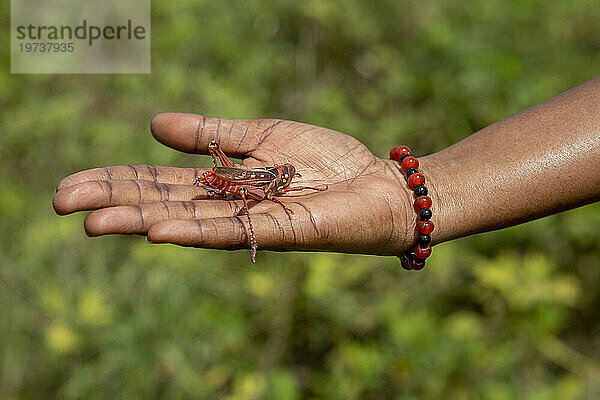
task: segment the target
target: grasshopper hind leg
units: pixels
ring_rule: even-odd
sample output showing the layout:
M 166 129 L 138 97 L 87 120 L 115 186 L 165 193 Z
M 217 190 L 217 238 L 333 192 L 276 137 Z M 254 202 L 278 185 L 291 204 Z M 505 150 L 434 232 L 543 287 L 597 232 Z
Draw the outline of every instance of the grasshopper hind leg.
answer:
M 242 198 L 244 205 L 243 209 L 239 211 L 241 215 L 245 210 L 246 217 L 247 216 L 250 234 L 250 239 L 249 237 L 251 252 L 251 259 L 254 264 L 255 262 L 255 258 L 257 250 L 257 244 L 256 240 L 253 226 L 250 218 L 248 206 L 246 196 L 246 189 L 241 187 L 239 193 Z

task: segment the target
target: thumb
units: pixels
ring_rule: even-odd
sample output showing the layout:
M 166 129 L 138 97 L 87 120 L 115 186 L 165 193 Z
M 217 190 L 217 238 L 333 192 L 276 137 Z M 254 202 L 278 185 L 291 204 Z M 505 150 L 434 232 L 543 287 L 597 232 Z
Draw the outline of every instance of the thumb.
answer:
M 202 116 L 197 114 L 173 113 L 159 113 L 152 118 L 151 125 L 151 132 L 158 141 L 170 147 L 189 153 L 208 154 L 208 145 L 211 140 L 216 140 L 222 150 L 227 154 L 235 157 L 251 153 L 273 133 L 280 127 L 284 126 L 289 121 L 274 119 L 228 119 Z

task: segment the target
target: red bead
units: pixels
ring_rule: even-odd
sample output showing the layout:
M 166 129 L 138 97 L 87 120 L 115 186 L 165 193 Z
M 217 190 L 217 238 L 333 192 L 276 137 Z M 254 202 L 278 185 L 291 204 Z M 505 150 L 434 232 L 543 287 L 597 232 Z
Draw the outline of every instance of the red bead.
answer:
M 424 246 L 420 244 L 416 244 L 418 245 L 415 245 L 414 250 L 415 256 L 421 259 L 425 259 L 430 256 L 432 250 L 430 245 L 426 245 Z
M 419 260 L 415 258 L 414 257 L 411 261 L 410 266 L 413 270 L 419 270 L 423 269 L 425 265 L 425 261 L 423 260 Z
M 431 208 L 432 202 L 432 200 L 427 196 L 420 196 L 415 199 L 414 206 L 415 211 L 418 213 L 420 209 L 425 208 Z
M 410 175 L 408 179 L 408 183 L 412 188 L 416 187 L 425 183 L 425 178 L 422 174 L 417 172 Z
M 417 169 L 419 165 L 419 164 L 418 160 L 414 157 L 413 156 L 409 156 L 404 159 L 401 163 L 402 168 L 405 173 L 409 168 L 413 168 Z
M 424 234 L 430 234 L 434 229 L 434 223 L 428 220 L 419 220 L 421 221 L 417 221 L 416 228 L 417 232 Z
M 400 158 L 401 158 L 403 154 L 408 154 L 412 155 L 412 151 L 406 146 L 398 146 L 393 148 L 390 152 L 390 158 L 393 160 L 400 162 Z

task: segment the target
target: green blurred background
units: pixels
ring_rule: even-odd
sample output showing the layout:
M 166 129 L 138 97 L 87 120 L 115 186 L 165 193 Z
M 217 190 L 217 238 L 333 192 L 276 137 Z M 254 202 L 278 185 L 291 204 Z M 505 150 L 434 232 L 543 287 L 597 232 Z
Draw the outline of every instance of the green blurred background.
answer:
M 98 166 L 133 163 L 181 166 L 209 166 L 205 157 L 180 154 L 153 141 L 148 128 L 151 116 L 160 111 L 196 112 L 229 118 L 276 117 L 322 125 L 351 134 L 383 157 L 394 144 L 407 143 L 420 155 L 440 150 L 481 128 L 594 77 L 600 62 L 600 11 L 596 1 L 355 1 L 161 1 L 152 3 L 152 73 L 148 75 L 9 75 L 9 4 L 3 6 L 0 85 L 0 399 L 174 399 L 203 398 L 252 399 L 599 399 L 600 391 L 600 203 L 526 224 L 437 246 L 426 272 L 403 273 L 394 257 L 260 252 L 256 266 L 249 263 L 248 251 L 223 252 L 149 244 L 141 237 L 86 238 L 82 226 L 84 215 L 57 217 L 50 206 L 56 183 L 69 173 Z

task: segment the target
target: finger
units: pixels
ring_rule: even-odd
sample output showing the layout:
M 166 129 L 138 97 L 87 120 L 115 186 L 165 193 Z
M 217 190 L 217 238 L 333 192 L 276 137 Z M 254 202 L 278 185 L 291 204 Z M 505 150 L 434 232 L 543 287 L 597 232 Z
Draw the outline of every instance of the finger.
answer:
M 240 206 L 233 201 L 219 200 L 201 200 L 199 201 L 177 201 L 152 203 L 133 206 L 121 206 L 106 208 L 92 212 L 86 218 L 84 224 L 86 232 L 89 236 L 97 236 L 107 234 L 145 234 L 151 225 L 167 220 L 191 220 L 195 219 L 233 216 Z
M 196 176 L 200 176 L 205 169 L 168 167 L 162 166 L 155 166 L 140 164 L 130 164 L 132 165 L 111 166 L 81 171 L 66 177 L 60 181 L 57 187 L 57 191 L 76 184 L 88 181 L 101 180 L 116 180 L 129 179 L 144 180 L 162 183 L 173 184 L 193 184 L 195 180 Z
M 203 219 L 194 221 L 176 220 L 162 222 L 151 226 L 148 232 L 148 240 L 153 243 L 172 243 L 184 246 L 189 246 L 219 249 L 230 249 L 249 248 L 249 235 L 248 220 L 246 216 Z M 278 218 L 269 213 L 252 214 L 251 219 L 259 249 L 269 249 L 273 250 L 302 248 L 315 242 L 316 232 L 307 224 L 306 219 L 291 219 L 286 216 Z
M 164 201 L 186 201 L 194 199 L 202 199 L 214 197 L 213 193 L 202 187 L 194 185 L 178 185 L 131 179 L 129 180 L 98 180 L 85 182 L 67 187 L 56 193 L 53 200 L 53 205 L 56 212 L 61 215 L 84 210 L 88 210 L 121 205 L 136 205 Z
M 161 143 L 188 153 L 201 153 L 206 154 L 208 150 L 208 145 L 211 140 L 215 140 L 226 154 L 236 157 L 251 153 L 273 133 L 291 123 L 289 121 L 274 119 L 227 119 L 208 117 L 195 114 L 171 113 L 162 113 L 154 116 L 151 123 L 151 131 L 155 138 Z

